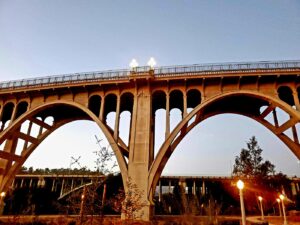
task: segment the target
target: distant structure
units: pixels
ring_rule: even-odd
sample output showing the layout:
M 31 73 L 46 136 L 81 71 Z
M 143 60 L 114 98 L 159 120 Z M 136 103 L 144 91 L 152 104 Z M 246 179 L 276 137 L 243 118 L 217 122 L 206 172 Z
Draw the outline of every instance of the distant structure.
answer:
M 125 191 L 129 191 L 126 181 L 130 178 L 144 194 L 140 201 L 149 203 L 139 211 L 139 218 L 146 221 L 152 218 L 153 212 L 152 199 L 161 174 L 169 158 L 183 138 L 199 123 L 212 116 L 225 113 L 232 113 L 246 116 L 263 125 L 273 133 L 300 159 L 300 148 L 297 130 L 300 119 L 300 61 L 273 61 L 267 62 L 233 63 L 162 67 L 134 67 L 128 70 L 81 73 L 4 82 L 0 83 L 0 124 L 1 128 L 0 139 L 1 148 L 0 155 L 0 192 L 5 192 L 9 187 L 18 171 L 25 161 L 41 142 L 54 131 L 63 125 L 72 121 L 85 119 L 94 121 L 102 130 L 115 153 L 121 172 Z M 155 127 L 155 112 L 159 109 L 166 109 L 165 140 L 154 159 Z M 129 111 L 131 115 L 129 130 L 129 144 L 120 138 L 119 133 L 120 114 L 125 111 Z M 182 111 L 182 119 L 172 131 L 170 127 L 170 111 L 173 107 Z M 106 116 L 111 112 L 116 112 L 114 128 L 112 129 L 106 124 Z M 285 122 L 278 119 L 278 111 L 284 111 L 288 116 Z M 39 127 L 39 132 L 33 136 L 32 127 Z
M 63 199 L 73 192 L 82 190 L 82 188 L 100 180 L 106 177 L 102 175 L 68 174 L 61 175 L 53 174 L 17 174 L 14 179 L 10 187 L 11 190 L 22 188 L 34 189 L 37 188 L 46 188 L 59 194 L 58 200 Z M 216 182 L 223 183 L 227 183 L 234 187 L 233 189 L 235 189 L 237 178 L 228 176 L 161 176 L 157 185 L 155 194 L 160 202 L 164 193 L 173 193 L 175 186 L 180 186 L 185 192 L 187 194 L 198 195 L 196 194 L 205 195 L 210 192 L 210 188 L 211 184 Z M 290 183 L 287 189 L 283 191 L 292 199 L 300 192 L 300 178 L 294 177 L 289 177 Z

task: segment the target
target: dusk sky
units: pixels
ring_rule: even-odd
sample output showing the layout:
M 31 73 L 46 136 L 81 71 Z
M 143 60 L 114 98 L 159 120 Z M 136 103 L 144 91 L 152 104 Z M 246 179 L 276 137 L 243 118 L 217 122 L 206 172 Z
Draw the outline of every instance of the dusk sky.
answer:
M 272 60 L 300 60 L 300 1 L 259 0 L 243 1 L 198 0 L 192 1 L 182 0 L 144 1 L 140 0 L 132 1 L 117 0 L 111 1 L 61 0 L 30 0 L 24 1 L 0 0 L 0 81 L 69 73 L 106 70 L 111 69 L 127 69 L 132 58 L 136 58 L 140 65 L 145 65 L 150 57 L 154 57 L 160 66 L 208 63 Z M 267 129 L 253 120 L 240 116 L 226 114 L 213 117 L 199 124 L 183 141 L 175 151 L 164 170 L 164 174 L 205 175 L 229 175 L 235 158 L 251 136 L 255 135 L 263 151 L 263 157 L 275 164 L 276 170 L 292 175 L 300 176 L 300 166 L 298 160 L 280 140 Z M 93 168 L 94 156 L 92 152 L 97 149 L 95 135 L 105 139 L 100 130 L 95 123 L 83 121 L 68 124 L 55 132 L 38 147 L 25 164 L 37 168 L 69 167 L 71 156 L 80 157 L 81 165 Z M 174 118 L 171 126 L 175 126 L 176 115 Z M 126 114 L 122 120 L 126 124 Z M 159 112 L 158 118 L 164 112 Z

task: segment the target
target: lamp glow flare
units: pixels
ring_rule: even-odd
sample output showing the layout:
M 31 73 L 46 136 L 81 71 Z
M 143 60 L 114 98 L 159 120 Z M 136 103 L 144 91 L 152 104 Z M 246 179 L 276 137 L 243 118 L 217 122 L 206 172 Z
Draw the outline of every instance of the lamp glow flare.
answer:
M 147 63 L 150 68 L 152 69 L 156 66 L 156 62 L 154 58 L 152 57 L 151 57 L 148 62 L 149 63 Z
M 138 67 L 138 61 L 137 63 L 136 59 L 132 59 L 129 65 L 131 69 L 136 69 L 134 68 Z
M 237 182 L 237 186 L 239 190 L 240 199 L 241 213 L 242 221 L 242 225 L 246 225 L 246 219 L 245 210 L 244 203 L 243 194 L 244 182 L 241 180 L 240 180 Z

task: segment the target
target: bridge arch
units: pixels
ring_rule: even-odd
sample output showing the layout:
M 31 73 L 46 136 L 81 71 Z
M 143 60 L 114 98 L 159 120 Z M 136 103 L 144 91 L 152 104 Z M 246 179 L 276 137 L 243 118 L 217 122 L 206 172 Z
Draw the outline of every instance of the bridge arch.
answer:
M 262 124 L 277 136 L 281 141 L 285 143 L 296 156 L 300 159 L 300 147 L 298 137 L 296 136 L 297 140 L 292 140 L 282 133 L 291 126 L 295 126 L 300 120 L 300 113 L 287 103 L 275 97 L 251 91 L 236 91 L 234 92 L 230 92 L 217 95 L 211 98 L 194 108 L 173 130 L 160 148 L 158 153 L 149 170 L 148 183 L 148 196 L 152 196 L 159 178 L 168 160 L 182 139 L 199 123 L 212 116 L 224 113 L 231 113 L 238 114 L 249 117 Z M 264 119 L 271 111 L 277 107 L 278 107 L 290 115 L 290 120 L 279 126 L 274 126 Z M 252 99 L 253 102 L 248 103 L 250 107 L 240 110 L 238 108 L 232 100 L 231 98 L 235 98 L 241 100 L 247 100 Z M 263 105 L 268 107 L 264 112 L 260 113 L 260 109 Z M 193 117 L 196 117 L 195 121 L 189 125 L 188 124 Z M 231 101 L 232 105 L 226 105 Z M 216 106 L 221 107 L 219 111 Z M 226 102 L 226 99 L 231 100 Z
M 114 152 L 118 162 L 122 176 L 122 179 L 125 184 L 127 177 L 127 164 L 122 153 L 118 144 L 114 139 L 111 132 L 103 122 L 90 110 L 86 107 L 78 103 L 69 101 L 57 100 L 52 102 L 46 103 L 30 110 L 23 114 L 18 118 L 5 130 L 1 133 L 0 138 L 0 144 L 7 140 L 15 142 L 14 147 L 20 138 L 19 136 L 15 139 L 10 139 L 11 132 L 12 133 L 20 132 L 22 124 L 28 120 L 32 120 L 47 129 L 45 132 L 39 134 L 35 141 L 32 137 L 31 139 L 33 142 L 27 145 L 27 148 L 23 150 L 19 156 L 14 154 L 14 152 L 9 152 L 12 156 L 6 159 L 7 163 L 3 166 L 3 158 L 2 161 L 2 167 L 1 176 L 0 191 L 5 191 L 9 186 L 12 180 L 20 168 L 31 154 L 43 140 L 56 130 L 65 124 L 77 120 L 85 119 L 94 121 L 102 131 L 106 137 L 112 148 Z M 49 115 L 44 113 L 50 109 L 69 109 L 69 111 L 64 113 L 73 112 L 77 112 L 78 114 L 71 115 L 70 117 L 61 117 L 58 115 Z M 48 118 L 50 117 L 53 116 L 54 120 L 53 126 L 44 123 L 43 120 L 37 119 L 39 117 Z

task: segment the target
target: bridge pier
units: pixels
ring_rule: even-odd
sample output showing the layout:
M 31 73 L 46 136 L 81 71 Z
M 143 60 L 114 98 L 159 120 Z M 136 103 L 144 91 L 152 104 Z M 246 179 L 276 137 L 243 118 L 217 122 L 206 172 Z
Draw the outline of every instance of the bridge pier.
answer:
M 143 83 L 137 88 L 133 107 L 130 142 L 127 185 L 125 185 L 125 190 L 127 193 L 126 197 L 131 199 L 127 199 L 134 202 L 137 211 L 132 213 L 135 215 L 124 215 L 133 219 L 138 219 L 148 221 L 153 217 L 153 208 L 152 195 L 148 195 L 148 172 L 150 166 L 153 160 L 153 149 L 152 140 L 153 136 L 151 135 L 153 127 L 152 124 L 151 95 L 150 87 L 147 83 Z M 130 191 L 134 195 L 129 195 Z

